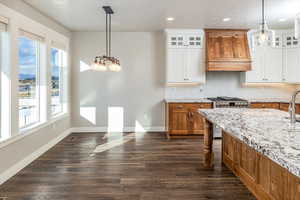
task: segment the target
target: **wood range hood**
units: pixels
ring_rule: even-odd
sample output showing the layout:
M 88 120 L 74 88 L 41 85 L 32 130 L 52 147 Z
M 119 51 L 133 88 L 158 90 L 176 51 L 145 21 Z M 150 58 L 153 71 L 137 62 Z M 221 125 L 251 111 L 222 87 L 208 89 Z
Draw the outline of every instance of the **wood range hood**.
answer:
M 247 34 L 248 30 L 244 29 L 205 29 L 206 41 L 206 71 L 247 71 L 251 70 L 251 59 L 249 47 Z

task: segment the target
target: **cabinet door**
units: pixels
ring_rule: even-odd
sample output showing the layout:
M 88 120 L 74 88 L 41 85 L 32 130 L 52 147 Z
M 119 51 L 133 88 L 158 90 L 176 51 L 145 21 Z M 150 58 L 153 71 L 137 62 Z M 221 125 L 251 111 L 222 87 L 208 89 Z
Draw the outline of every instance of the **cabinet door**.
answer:
M 265 82 L 274 82 L 272 83 L 282 82 L 282 70 L 283 58 L 282 60 L 283 54 L 283 50 L 280 48 L 266 47 L 264 56 L 265 60 L 264 66 L 265 72 L 264 78 Z
M 250 107 L 256 109 L 280 109 L 280 104 L 278 103 L 251 103 Z
M 270 194 L 274 199 L 275 200 L 284 200 L 285 192 L 285 187 L 287 183 L 287 174 L 285 170 L 283 168 L 276 164 L 272 163 L 270 166 Z
M 171 135 L 184 135 L 188 134 L 188 127 L 189 115 L 188 108 L 183 104 L 170 104 L 169 107 L 169 131 Z
M 186 60 L 186 75 L 185 80 L 192 82 L 197 82 L 204 83 L 205 81 L 205 70 L 204 55 L 204 51 L 201 49 L 187 49 Z
M 291 174 L 289 174 L 288 177 L 288 187 L 290 191 L 289 200 L 299 200 L 300 198 L 300 179 L 297 177 Z
M 251 148 L 247 145 L 243 144 L 241 147 L 241 154 L 240 165 L 240 169 L 243 170 L 244 174 L 254 183 L 257 178 L 257 154 L 255 150 Z
M 264 47 L 258 46 L 256 46 L 254 50 L 251 52 L 252 58 L 252 70 L 246 72 L 246 82 L 251 83 L 259 83 L 264 81 L 264 64 L 265 60 L 264 55 Z
M 203 42 L 203 34 L 188 34 L 186 38 L 187 42 L 188 48 L 193 49 L 197 49 L 202 48 L 204 47 Z
M 286 48 L 284 51 L 284 81 L 290 83 L 300 83 L 300 48 Z
M 187 105 L 189 106 L 189 134 L 204 134 L 204 127 L 205 119 L 202 115 L 198 113 L 198 109 L 208 109 L 212 108 L 212 104 L 210 103 L 201 103 L 199 104 L 191 104 Z
M 185 82 L 184 77 L 186 73 L 185 64 L 186 66 L 186 49 L 168 49 L 167 57 L 167 82 L 172 83 L 176 83 Z
M 173 35 L 168 35 L 168 48 L 186 48 L 186 38 L 184 34 L 171 34 Z

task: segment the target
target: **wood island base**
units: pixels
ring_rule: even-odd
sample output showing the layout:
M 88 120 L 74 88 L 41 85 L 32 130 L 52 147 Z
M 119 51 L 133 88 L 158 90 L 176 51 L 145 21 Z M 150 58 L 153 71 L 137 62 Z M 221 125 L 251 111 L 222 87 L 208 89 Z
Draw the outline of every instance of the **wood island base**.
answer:
M 300 200 L 300 178 L 294 175 L 287 170 L 268 158 L 238 139 L 223 131 L 222 144 L 222 161 L 246 186 L 259 200 Z M 213 152 L 212 148 L 213 140 L 213 124 L 206 120 L 205 124 L 204 139 L 204 166 L 211 167 L 213 166 Z

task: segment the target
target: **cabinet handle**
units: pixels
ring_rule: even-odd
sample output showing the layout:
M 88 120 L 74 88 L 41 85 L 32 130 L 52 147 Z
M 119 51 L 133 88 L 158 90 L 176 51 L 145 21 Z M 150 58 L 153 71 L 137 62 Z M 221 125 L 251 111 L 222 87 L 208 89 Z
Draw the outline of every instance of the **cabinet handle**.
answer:
M 183 107 L 184 106 L 180 105 L 175 108 L 179 109 L 182 109 Z

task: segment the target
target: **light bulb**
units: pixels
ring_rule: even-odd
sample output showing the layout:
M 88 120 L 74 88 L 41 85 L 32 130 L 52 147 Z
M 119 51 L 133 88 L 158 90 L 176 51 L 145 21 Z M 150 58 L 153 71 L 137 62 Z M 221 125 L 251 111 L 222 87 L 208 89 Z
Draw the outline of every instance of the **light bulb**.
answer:
M 267 36 L 265 32 L 261 32 L 259 38 L 260 42 L 263 43 L 267 40 Z
M 121 66 L 115 63 L 112 63 L 109 67 L 110 71 L 117 72 L 121 71 Z
M 96 62 L 92 64 L 91 69 L 95 71 L 107 71 L 107 67 L 101 63 Z

